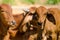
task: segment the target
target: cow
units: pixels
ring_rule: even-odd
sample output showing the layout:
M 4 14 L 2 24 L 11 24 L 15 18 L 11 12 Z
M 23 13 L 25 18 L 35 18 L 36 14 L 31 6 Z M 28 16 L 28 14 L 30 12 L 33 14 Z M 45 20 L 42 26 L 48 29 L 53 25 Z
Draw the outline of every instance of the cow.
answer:
M 41 6 L 39 7 L 35 10 L 35 8 L 34 7 L 32 9 L 30 9 L 30 12 L 28 12 L 28 14 L 25 16 L 24 20 L 22 22 L 21 26 L 19 26 L 20 28 L 19 30 L 20 30 L 20 32 L 23 32 L 24 33 L 23 36 L 20 36 L 23 37 L 21 40 L 56 40 L 57 38 L 56 38 L 56 33 L 55 33 L 56 32 L 56 20 L 55 17 L 56 15 L 54 15 L 54 12 L 56 12 L 59 13 L 59 10 L 58 9 L 55 9 L 53 10 L 53 8 L 52 9 L 48 9 L 48 10 L 45 7 Z M 35 13 L 38 14 L 38 16 L 35 15 Z M 20 20 L 20 19 L 15 19 L 15 20 Z M 58 10 L 58 11 L 54 11 L 54 10 Z M 57 16 L 56 18 L 60 16 Z M 42 26 L 39 26 L 39 25 L 42 25 Z M 59 23 L 59 21 L 57 21 Z M 19 38 L 18 40 L 20 40 Z M 52 12 L 52 13 L 49 13 Z M 38 17 L 36 18 L 36 17 Z M 26 21 L 26 20 L 28 20 Z M 37 28 L 35 29 L 35 28 Z M 53 28 L 55 28 L 53 29 Z M 42 32 L 44 32 L 42 33 Z M 52 10 L 53 10 L 53 11 Z M 16 16 L 16 15 L 15 15 Z M 33 15 L 34 15 L 34 16 Z M 58 19 L 59 20 L 59 19 Z M 37 25 L 38 24 L 38 25 Z M 48 25 L 47 25 L 48 24 Z M 38 29 L 38 30 L 37 29 Z M 43 37 L 43 38 L 42 38 Z
M 25 11 L 26 13 L 25 17 L 24 15 L 24 20 L 22 22 L 21 26 L 19 28 L 20 32 L 25 31 L 23 30 L 25 29 L 21 30 L 23 28 L 22 25 L 23 25 L 30 21 L 31 19 L 32 21 L 32 16 L 31 14 L 30 16 L 31 12 L 35 11 L 35 7 L 31 7 L 31 8 L 28 9 L 31 10 L 33 8 L 34 8 L 34 10 L 30 12 L 29 10 L 29 12 Z
M 30 19 L 26 22 L 24 20 L 23 24 L 25 22 L 25 24 L 21 26 L 23 27 L 23 32 L 25 32 L 23 36 L 23 39 L 21 40 L 42 40 L 42 34 L 43 30 L 42 32 L 43 28 L 42 30 L 42 25 L 44 22 L 43 20 L 42 24 L 40 20 L 41 16 L 40 18 L 42 12 L 43 14 L 42 13 L 42 17 L 43 15 L 44 14 L 47 13 L 47 9 L 45 7 L 41 6 L 37 8 L 36 9 L 32 7 L 30 9 L 30 13 L 24 18 L 26 19 Z M 24 30 L 25 27 L 27 29 Z M 29 16 L 31 17 L 28 17 Z M 32 19 L 31 20 L 31 18 L 32 18 Z M 43 19 L 44 19 L 45 18 L 43 18 Z M 21 29 L 22 29 L 22 28 L 21 27 Z
M 10 6 L 7 4 L 0 4 L 0 40 L 9 40 L 9 32 L 8 31 L 10 27 L 15 27 L 16 23 L 12 14 L 12 10 Z
M 27 24 L 23 25 L 25 27 L 27 26 L 27 31 L 25 32 L 25 35 L 23 37 L 24 37 L 23 40 L 42 40 L 42 33 L 43 33 L 43 28 L 42 28 L 42 25 L 44 23 L 44 21 L 41 23 L 41 21 L 40 21 L 40 16 L 41 14 L 40 13 L 43 13 L 44 14 L 47 13 L 47 9 L 45 7 L 41 6 L 35 9 L 35 11 L 32 12 L 32 11 L 30 11 L 31 12 L 30 15 L 34 15 L 32 16 L 32 20 L 28 22 L 27 22 Z M 30 9 L 33 10 L 33 9 Z M 32 13 L 32 14 L 31 14 Z M 43 16 L 43 15 L 42 16 Z M 43 19 L 44 19 L 44 18 Z
M 49 9 L 49 13 L 53 14 L 54 17 L 56 21 L 56 29 L 57 27 L 56 32 L 57 36 L 57 40 L 60 40 L 59 38 L 60 34 L 60 17 L 59 19 L 60 15 L 60 9 L 56 8 L 49 8 L 48 11 Z M 54 28 L 53 27 L 53 29 L 54 29 Z
M 50 40 L 56 40 L 56 32 L 55 34 L 56 30 L 56 20 L 53 14 L 49 13 L 48 9 L 44 8 L 46 7 L 40 6 L 37 10 L 38 15 L 39 13 L 39 18 L 38 22 L 42 24 L 43 33 L 42 34 L 42 38 L 43 36 L 42 40 L 49 40 L 50 37 Z
M 19 31 L 24 33 L 23 38 L 22 40 L 30 40 L 31 36 L 30 38 L 30 35 L 35 34 L 36 34 L 37 30 L 37 27 L 31 27 L 31 23 L 29 28 L 29 24 L 31 20 L 33 26 L 34 25 L 37 23 L 34 24 L 33 22 L 37 20 L 38 18 L 38 17 L 35 11 L 36 9 L 36 7 L 32 7 L 28 9 L 30 10 L 28 13 L 25 17 L 25 18 L 22 23 L 19 30 L 21 30 Z M 28 25 L 28 26 L 27 27 L 27 25 Z M 33 31 L 30 31 L 31 30 Z M 28 38 L 28 36 L 29 36 L 29 37 Z
M 26 32 L 26 29 L 27 27 L 24 27 L 26 23 L 29 22 L 30 20 L 32 20 L 32 15 L 30 15 L 30 11 L 23 10 L 25 12 L 25 14 L 23 13 L 22 14 L 13 15 L 14 18 L 17 24 L 16 28 L 13 29 L 13 31 L 11 29 L 10 31 L 12 36 L 13 35 L 13 37 L 11 38 L 11 40 L 16 40 L 18 38 L 18 40 L 23 40 L 24 37 L 22 37 L 23 34 L 23 32 Z M 29 10 L 31 10 L 31 14 L 32 12 L 35 12 L 31 10 L 31 8 Z M 34 9 L 35 7 L 32 7 Z M 17 35 L 20 35 L 20 36 Z M 21 26 L 21 25 L 23 25 Z M 19 32 L 19 31 L 21 31 Z M 30 17 L 31 17 L 31 18 Z M 23 26 L 24 25 L 24 26 Z M 20 28 L 20 29 L 19 28 Z M 18 29 L 19 29 L 19 30 Z M 21 37 L 20 36 L 21 36 Z M 19 38 L 20 37 L 20 38 Z
M 42 36 L 44 28 L 45 24 L 44 26 L 46 19 L 45 21 L 46 15 L 45 14 L 47 13 L 47 9 L 43 6 L 39 6 L 36 10 L 37 13 L 39 17 L 38 20 L 37 20 L 39 25 L 41 25 L 40 28 L 39 32 L 38 33 L 37 40 L 42 40 L 43 37 Z

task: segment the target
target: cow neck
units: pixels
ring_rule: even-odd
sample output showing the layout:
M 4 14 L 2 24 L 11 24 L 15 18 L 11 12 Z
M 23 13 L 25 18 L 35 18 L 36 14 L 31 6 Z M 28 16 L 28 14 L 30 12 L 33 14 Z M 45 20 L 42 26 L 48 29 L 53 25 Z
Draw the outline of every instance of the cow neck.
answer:
M 7 29 L 8 29 L 6 24 L 5 26 L 1 20 L 1 17 L 0 19 L 0 28 L 1 34 L 0 35 L 4 36 L 5 34 L 6 36 Z
M 1 16 L 0 19 L 0 26 L 8 26 L 6 25 L 5 25 L 1 19 Z
M 0 20 L 0 27 L 5 27 L 5 25 L 7 28 L 7 25 L 6 25 Z
M 0 16 L 0 28 L 2 26 L 6 26 L 2 21 Z M 3 13 L 1 6 L 0 8 L 0 15 L 1 13 L 2 11 Z
M 13 29 L 15 30 L 19 30 L 21 27 L 26 16 L 26 14 L 27 16 L 29 12 L 25 12 L 27 13 L 24 15 L 23 14 L 23 18 L 19 24 L 17 28 Z
M 4 25 L 1 20 L 1 17 L 0 20 L 0 27 Z

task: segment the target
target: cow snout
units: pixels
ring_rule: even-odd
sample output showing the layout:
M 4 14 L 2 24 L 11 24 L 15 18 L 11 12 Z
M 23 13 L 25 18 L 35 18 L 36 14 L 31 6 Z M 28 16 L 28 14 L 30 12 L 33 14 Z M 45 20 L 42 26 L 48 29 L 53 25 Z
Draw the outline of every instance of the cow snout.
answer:
M 11 21 L 11 25 L 16 25 L 16 22 L 15 21 Z
M 9 24 L 7 25 L 14 26 L 16 25 L 16 21 L 11 21 L 7 23 Z
M 42 26 L 42 22 L 40 22 L 36 23 L 40 26 Z

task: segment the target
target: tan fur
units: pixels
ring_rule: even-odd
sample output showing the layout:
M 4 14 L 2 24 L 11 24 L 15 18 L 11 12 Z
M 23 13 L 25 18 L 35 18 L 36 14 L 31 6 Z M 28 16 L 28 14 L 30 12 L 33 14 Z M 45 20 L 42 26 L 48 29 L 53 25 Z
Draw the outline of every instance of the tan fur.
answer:
M 56 27 L 59 32 L 60 30 L 60 17 L 59 19 L 60 15 L 60 10 L 57 8 L 51 8 L 49 9 L 48 9 L 51 14 L 53 14 L 53 17 L 54 15 L 56 22 L 56 26 L 58 27 Z

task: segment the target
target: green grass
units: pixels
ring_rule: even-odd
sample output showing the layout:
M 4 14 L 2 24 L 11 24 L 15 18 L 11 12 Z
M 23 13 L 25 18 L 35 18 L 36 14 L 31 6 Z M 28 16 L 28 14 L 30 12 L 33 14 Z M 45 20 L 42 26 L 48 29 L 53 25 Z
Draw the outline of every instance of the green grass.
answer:
M 35 3 L 35 0 L 20 0 L 22 3 L 33 4 Z
M 22 3 L 29 4 L 33 4 L 38 3 L 39 5 L 41 1 L 39 0 L 18 0 Z M 2 0 L 2 3 L 14 5 L 18 3 L 15 3 L 15 0 Z M 49 4 L 54 5 L 59 3 L 60 1 L 60 0 L 47 0 L 46 3 L 47 4 Z M 44 2 L 43 4 L 45 4 Z
M 60 0 L 48 0 L 44 3 L 43 4 L 47 3 L 45 4 L 49 4 L 54 5 L 59 3 L 60 1 Z M 21 1 L 28 4 L 35 4 L 36 3 L 36 0 L 23 0 Z M 40 0 L 37 0 L 37 4 L 38 2 L 40 5 Z
M 50 4 L 54 5 L 59 3 L 60 1 L 60 0 L 47 0 L 46 4 Z
M 2 3 L 7 4 L 11 4 L 11 5 L 15 4 L 14 0 L 2 0 Z

